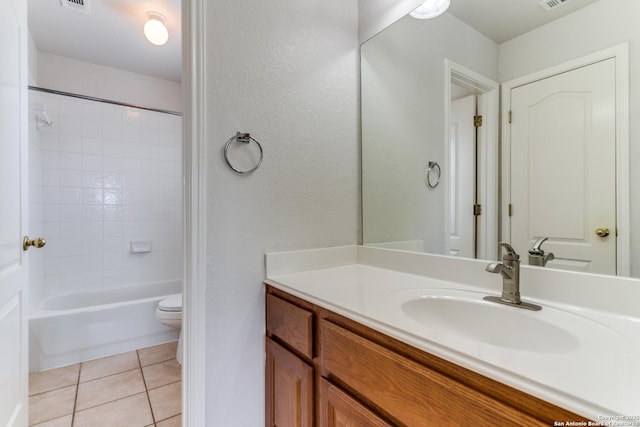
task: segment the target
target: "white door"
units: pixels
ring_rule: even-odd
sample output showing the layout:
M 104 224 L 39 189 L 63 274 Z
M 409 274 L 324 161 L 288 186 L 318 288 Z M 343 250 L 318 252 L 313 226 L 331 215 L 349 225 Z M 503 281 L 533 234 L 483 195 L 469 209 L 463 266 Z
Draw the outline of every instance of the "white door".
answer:
M 25 296 L 27 281 L 26 261 L 21 242 L 26 222 L 26 158 L 27 148 L 26 40 L 27 36 L 26 17 L 26 2 L 22 0 L 0 0 L 0 204 L 0 386 L 0 425 L 21 427 L 27 425 L 28 370 L 26 308 Z
M 476 163 L 476 129 L 474 125 L 474 117 L 476 113 L 476 95 L 472 95 L 450 102 L 449 163 L 448 167 L 449 189 L 449 234 L 447 238 L 447 254 L 463 257 L 475 258 L 475 218 L 473 210 L 475 201 Z
M 525 261 L 527 252 L 537 238 L 544 237 L 550 238 L 543 246 L 544 251 L 555 253 L 555 260 L 548 263 L 549 267 L 616 275 L 616 140 L 615 59 L 609 59 L 511 89 L 511 178 L 510 201 L 512 208 L 510 242 Z

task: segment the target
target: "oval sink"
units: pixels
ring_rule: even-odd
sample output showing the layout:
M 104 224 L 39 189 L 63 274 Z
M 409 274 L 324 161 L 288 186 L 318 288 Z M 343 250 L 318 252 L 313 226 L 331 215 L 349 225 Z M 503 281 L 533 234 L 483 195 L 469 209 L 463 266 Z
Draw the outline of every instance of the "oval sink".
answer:
M 537 312 L 505 306 L 475 298 L 456 297 L 439 295 L 427 295 L 409 300 L 401 304 L 402 311 L 411 319 L 433 330 L 462 337 L 487 344 L 518 350 L 542 353 L 562 353 L 571 351 L 580 347 L 580 342 L 576 336 L 565 329 L 556 325 L 565 322 L 557 322 L 558 310 L 546 308 Z M 555 325 L 546 319 L 554 321 Z

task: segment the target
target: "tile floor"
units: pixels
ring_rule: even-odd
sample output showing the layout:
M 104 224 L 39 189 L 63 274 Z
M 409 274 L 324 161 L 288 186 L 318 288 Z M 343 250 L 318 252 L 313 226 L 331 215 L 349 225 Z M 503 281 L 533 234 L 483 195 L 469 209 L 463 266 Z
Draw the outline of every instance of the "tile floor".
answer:
M 131 427 L 170 427 L 181 426 L 181 368 L 175 358 L 177 342 L 169 343 L 59 368 L 31 374 L 29 380 L 29 425 L 40 427 L 112 427 L 116 426 Z

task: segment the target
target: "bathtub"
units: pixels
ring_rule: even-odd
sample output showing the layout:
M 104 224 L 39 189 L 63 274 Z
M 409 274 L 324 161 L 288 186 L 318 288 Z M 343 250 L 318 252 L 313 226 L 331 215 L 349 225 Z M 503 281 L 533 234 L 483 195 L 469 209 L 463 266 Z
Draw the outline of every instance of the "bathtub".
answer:
M 162 325 L 155 317 L 155 310 L 159 301 L 167 296 L 182 292 L 182 285 L 180 281 L 169 281 L 93 291 L 85 291 L 47 297 L 31 314 L 29 320 L 29 372 L 34 372 L 80 362 L 150 346 L 178 339 L 178 330 Z

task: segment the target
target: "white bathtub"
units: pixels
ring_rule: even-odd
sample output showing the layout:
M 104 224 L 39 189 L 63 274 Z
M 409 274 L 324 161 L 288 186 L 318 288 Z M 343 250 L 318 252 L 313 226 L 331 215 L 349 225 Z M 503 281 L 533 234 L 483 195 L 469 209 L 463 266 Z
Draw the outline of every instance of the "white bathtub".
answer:
M 172 281 L 137 285 L 97 291 L 86 291 L 54 296 L 45 299 L 31 314 L 29 321 L 29 349 L 30 373 L 133 350 L 177 339 L 178 331 L 163 325 L 154 317 L 158 301 L 170 295 L 182 292 L 182 285 L 180 281 Z

